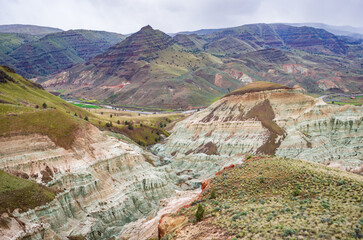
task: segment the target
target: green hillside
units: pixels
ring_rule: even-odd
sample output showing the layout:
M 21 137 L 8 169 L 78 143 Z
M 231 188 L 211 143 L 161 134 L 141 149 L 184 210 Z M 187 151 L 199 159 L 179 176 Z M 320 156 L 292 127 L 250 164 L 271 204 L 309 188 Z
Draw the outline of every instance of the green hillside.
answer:
M 85 121 L 78 116 L 87 117 L 91 117 L 92 114 L 65 101 L 43 90 L 39 85 L 27 80 L 16 73 L 8 67 L 0 66 L 0 136 L 7 136 L 15 134 L 28 134 L 35 133 L 47 135 L 56 143 L 62 147 L 69 148 L 74 138 L 75 132 Z M 76 114 L 78 117 L 73 116 Z
M 51 189 L 44 186 L 38 184 L 32 181 L 17 177 L 0 170 L 0 214 L 10 211 L 11 212 L 16 209 L 20 208 L 22 212 L 37 207 L 43 205 L 55 198 L 55 191 Z M 0 228 L 4 223 L 6 226 L 6 222 L 0 222 Z

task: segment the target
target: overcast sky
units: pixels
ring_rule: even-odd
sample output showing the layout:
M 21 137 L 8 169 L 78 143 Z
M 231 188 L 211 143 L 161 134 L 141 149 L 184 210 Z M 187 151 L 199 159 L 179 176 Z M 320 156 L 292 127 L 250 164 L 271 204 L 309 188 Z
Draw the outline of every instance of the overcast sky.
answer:
M 0 0 L 1 11 L 0 18 L 0 24 L 30 24 L 57 27 L 65 30 L 72 29 L 87 29 L 111 31 L 121 33 L 133 33 L 148 24 L 155 28 L 168 33 L 206 28 L 216 28 L 237 26 L 249 23 L 300 22 L 319 22 L 334 25 L 348 25 L 358 27 L 363 27 L 363 0 Z

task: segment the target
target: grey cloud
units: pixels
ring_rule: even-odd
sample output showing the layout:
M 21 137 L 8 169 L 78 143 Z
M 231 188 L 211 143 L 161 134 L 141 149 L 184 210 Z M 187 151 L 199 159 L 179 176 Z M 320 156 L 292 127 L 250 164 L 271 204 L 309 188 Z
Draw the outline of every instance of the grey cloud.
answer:
M 22 23 L 58 27 L 66 30 L 80 28 L 103 30 L 124 33 L 135 32 L 143 26 L 148 24 L 165 32 L 176 32 L 186 30 L 194 30 L 202 28 L 215 28 L 237 26 L 248 23 L 263 22 L 320 22 L 333 25 L 349 25 L 362 27 L 363 17 L 361 13 L 363 6 L 363 0 L 243 0 L 152 0 L 0 0 L 0 4 L 3 14 L 0 15 L 0 24 Z

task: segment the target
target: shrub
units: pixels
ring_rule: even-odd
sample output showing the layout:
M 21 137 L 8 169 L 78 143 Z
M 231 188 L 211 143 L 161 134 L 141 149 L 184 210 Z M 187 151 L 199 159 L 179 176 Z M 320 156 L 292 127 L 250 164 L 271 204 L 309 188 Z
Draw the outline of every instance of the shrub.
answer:
M 118 119 L 117 124 L 120 124 L 120 120 L 119 121 Z
M 212 189 L 211 193 L 209 198 L 211 199 L 215 199 L 216 197 L 215 189 Z
M 128 127 L 129 130 L 133 130 L 134 129 L 132 125 L 129 124 Z
M 197 210 L 195 214 L 196 220 L 197 222 L 202 220 L 202 219 L 204 215 L 204 211 L 205 211 L 202 205 L 200 204 L 198 204 L 198 206 Z
M 296 232 L 294 229 L 285 229 L 283 232 L 282 236 L 285 237 L 294 235 Z
M 85 116 L 84 120 L 89 121 L 88 116 Z
M 301 193 L 300 189 L 297 187 L 296 187 L 292 194 L 294 197 L 295 195 L 295 197 L 300 195 Z
M 245 159 L 248 160 L 253 157 L 250 155 Z
M 259 181 L 260 183 L 264 183 L 265 181 L 264 177 L 261 177 Z
M 35 108 L 38 109 L 39 107 L 39 105 L 36 105 Z
M 110 118 L 114 117 L 112 116 L 114 115 L 110 114 Z
M 42 106 L 45 110 L 47 108 L 47 104 L 44 102 L 42 105 Z

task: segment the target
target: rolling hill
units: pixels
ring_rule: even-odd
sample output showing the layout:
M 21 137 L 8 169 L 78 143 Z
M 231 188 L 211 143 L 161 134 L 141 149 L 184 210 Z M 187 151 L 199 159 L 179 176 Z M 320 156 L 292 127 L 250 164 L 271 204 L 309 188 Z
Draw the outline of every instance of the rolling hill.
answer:
M 33 25 L 15 24 L 10 24 L 8 25 L 0 25 L 0 32 L 3 33 L 17 33 L 21 34 L 38 35 L 43 35 L 43 36 L 47 34 L 59 32 L 62 32 L 63 30 L 56 28 Z

